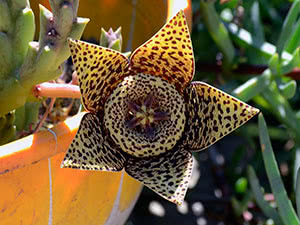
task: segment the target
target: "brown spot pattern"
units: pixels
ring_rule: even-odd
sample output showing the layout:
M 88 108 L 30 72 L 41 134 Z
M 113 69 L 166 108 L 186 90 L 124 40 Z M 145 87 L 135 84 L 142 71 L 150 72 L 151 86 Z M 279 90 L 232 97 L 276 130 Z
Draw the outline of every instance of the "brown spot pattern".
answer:
M 72 168 L 86 170 L 116 171 L 120 171 L 123 167 L 125 160 L 125 158 L 117 147 L 108 142 L 106 138 L 101 130 L 100 121 L 97 116 L 91 113 L 86 113 L 83 117 L 81 121 L 80 125 L 75 137 L 72 142 L 67 152 L 61 165 L 62 168 Z
M 166 199 L 177 204 L 182 203 L 188 187 L 188 183 L 191 176 L 193 161 L 191 151 L 198 151 L 208 147 L 246 122 L 260 111 L 211 86 L 201 82 L 191 82 L 194 74 L 194 59 L 190 36 L 183 12 L 181 11 L 170 20 L 156 35 L 133 53 L 130 61 L 119 52 L 77 40 L 69 40 L 72 58 L 77 72 L 82 99 L 85 108 L 91 112 L 84 115 L 76 135 L 69 148 L 62 163 L 61 167 L 89 170 L 120 171 L 123 167 L 132 176 Z M 149 136 L 145 132 L 134 126 L 129 127 L 127 121 L 132 118 L 128 103 L 141 105 L 149 94 L 153 95 L 153 112 L 164 112 L 169 118 L 153 123 L 154 133 Z M 147 109 L 144 115 L 148 116 Z
M 193 151 L 199 151 L 208 147 L 223 137 L 239 127 L 249 120 L 259 112 L 259 110 L 246 104 L 235 98 L 203 82 L 192 82 L 185 91 L 185 95 L 188 100 L 186 106 L 187 110 L 187 120 L 184 135 L 184 143 L 187 144 L 188 148 Z
M 175 85 L 178 91 L 182 93 L 183 90 L 193 78 L 194 74 L 194 56 L 188 28 L 183 11 L 181 11 L 175 16 L 155 35 L 151 39 L 134 51 L 130 59 L 131 69 L 135 72 L 159 76 Z
M 138 180 L 158 194 L 164 198 L 176 204 L 182 204 L 185 195 L 188 188 L 188 183 L 190 179 L 192 171 L 193 163 L 193 159 L 191 154 L 189 151 L 182 149 L 180 150 L 176 148 L 175 149 L 159 157 L 154 157 L 143 159 L 137 159 L 131 158 L 125 167 L 125 171 L 134 178 Z
M 123 151 L 133 156 L 140 158 L 154 156 L 164 153 L 172 149 L 180 138 L 184 129 L 185 123 L 185 106 L 183 97 L 178 92 L 173 85 L 165 81 L 158 77 L 142 74 L 138 74 L 138 75 L 126 77 L 123 82 L 119 84 L 108 99 L 105 105 L 104 118 L 105 127 L 109 130 L 111 138 L 120 146 Z M 150 91 L 155 99 L 153 105 L 155 111 L 165 112 L 169 114 L 169 119 L 160 121 L 155 127 L 154 135 L 150 137 L 143 133 L 134 129 L 129 128 L 126 124 L 128 110 L 128 101 L 138 103 L 142 102 L 150 93 Z
M 119 52 L 106 48 L 78 40 L 73 40 L 69 39 L 69 45 L 73 62 L 74 63 L 77 74 L 83 103 L 86 109 L 91 112 L 97 112 L 102 111 L 106 100 L 116 86 L 128 73 L 129 63 L 127 58 Z

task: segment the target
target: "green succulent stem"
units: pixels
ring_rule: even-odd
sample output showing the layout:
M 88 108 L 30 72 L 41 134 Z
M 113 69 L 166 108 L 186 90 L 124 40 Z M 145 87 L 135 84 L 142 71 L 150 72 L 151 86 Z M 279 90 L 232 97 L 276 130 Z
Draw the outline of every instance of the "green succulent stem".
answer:
M 287 41 L 286 46 L 286 51 L 292 53 L 300 44 L 300 19 L 298 19 L 296 24 L 295 24 L 293 33 L 292 33 L 289 41 Z
M 13 58 L 13 52 L 11 44 L 8 36 L 6 32 L 0 31 L 0 44 L 1 48 L 0 55 L 0 80 L 2 80 L 2 81 L 8 78 L 10 73 L 12 70 L 12 66 L 11 62 Z M 1 87 L 1 83 L 0 85 Z
M 23 0 L 19 1 L 12 1 L 4 0 L 0 2 L 0 12 L 6 12 L 0 15 L 0 21 L 5 21 L 0 23 L 0 45 L 1 49 L 0 56 L 0 115 L 4 115 L 10 111 L 24 105 L 27 100 L 34 99 L 32 92 L 35 85 L 46 81 L 55 79 L 62 73 L 60 65 L 68 58 L 70 54 L 67 43 L 67 38 L 79 39 L 81 36 L 86 25 L 89 20 L 84 18 L 77 18 L 78 0 L 50 0 L 52 12 L 40 5 L 40 33 L 38 42 L 32 42 L 35 30 L 34 20 L 34 16 L 28 1 Z
M 215 9 L 215 5 L 214 7 L 215 2 L 213 1 L 208 1 L 200 0 L 200 10 L 202 14 L 204 22 L 211 36 L 220 50 L 223 54 L 224 58 L 225 68 L 231 69 L 230 68 L 232 67 L 234 60 L 235 54 L 235 50 L 232 43 L 228 32 L 226 28 Z
M 289 103 L 286 99 L 286 98 L 282 96 L 277 87 L 276 82 L 273 81 L 270 85 L 269 88 L 264 90 L 263 95 L 263 96 L 272 108 L 272 110 L 271 110 L 280 121 L 285 124 L 290 128 L 292 129 L 296 136 L 295 141 L 300 140 L 300 120 L 297 119 L 296 114 L 292 109 Z
M 285 129 L 271 126 L 268 126 L 268 132 L 272 140 L 276 140 L 285 141 L 289 140 L 291 138 L 291 134 L 286 131 Z M 259 132 L 258 128 L 256 124 L 247 124 L 245 127 L 245 128 L 247 131 L 247 135 L 250 137 L 256 138 L 257 137 Z
M 247 170 L 247 172 L 252 192 L 256 202 L 266 216 L 270 218 L 274 221 L 276 225 L 283 225 L 283 223 L 276 209 L 270 206 L 270 205 L 264 198 L 264 194 L 260 185 L 259 181 L 253 168 L 254 167 L 249 166 Z
M 296 200 L 297 214 L 299 218 L 300 216 L 300 168 L 298 168 L 296 176 L 296 190 L 295 188 L 296 196 Z
M 10 79 L 1 82 L 0 91 L 0 116 L 5 114 L 9 112 L 15 108 L 17 108 L 25 104 L 27 97 L 29 94 L 29 90 L 25 89 L 20 83 L 18 79 L 11 77 Z
M 277 44 L 277 51 L 279 55 L 280 56 L 283 51 L 284 50 L 286 45 L 290 39 L 292 34 L 294 24 L 299 14 L 300 10 L 300 0 L 295 0 L 292 5 L 284 21 L 282 28 Z
M 260 5 L 258 0 L 257 0 L 255 1 L 254 1 L 251 7 L 251 22 L 252 26 L 253 42 L 257 44 L 258 46 L 263 44 L 265 41 L 265 37 L 264 30 L 263 26 L 261 22 L 260 9 Z
M 5 19 L 1 19 L 0 22 L 0 29 L 1 31 L 6 33 L 10 30 L 12 26 L 12 22 L 10 14 L 10 9 L 8 3 L 8 1 L 2 1 L 4 0 L 0 1 L 0 14 L 2 18 L 7 18 Z
M 15 111 L 11 111 L 4 116 L 1 116 L 0 119 L 0 145 L 5 144 L 15 138 L 16 132 L 16 126 L 14 125 L 15 117 Z
M 260 141 L 262 153 L 266 171 L 271 187 L 273 193 L 278 207 L 278 211 L 281 218 L 285 225 L 299 225 L 300 222 L 296 214 L 291 202 L 288 197 L 285 188 L 283 184 L 273 151 L 268 133 L 266 123 L 262 114 L 260 113 L 259 118 Z
M 233 42 L 242 48 L 249 51 L 249 50 L 253 50 L 252 52 L 256 54 L 252 56 L 255 57 L 265 59 L 266 63 L 276 52 L 276 47 L 270 43 L 269 42 L 265 42 L 258 45 L 255 41 L 254 43 L 255 37 L 251 33 L 246 30 L 242 28 L 239 28 L 236 24 L 232 23 L 228 23 L 228 30 L 231 35 L 232 39 Z M 286 60 L 290 60 L 292 56 L 287 52 L 282 52 L 281 57 L 282 59 Z
M 254 77 L 249 80 L 242 85 L 235 89 L 232 93 L 234 95 L 238 98 L 242 100 L 247 102 L 255 96 L 260 94 L 262 92 L 269 87 L 271 81 L 272 75 L 270 70 L 268 69 L 266 70 L 265 70 L 263 74 L 259 76 Z
M 25 130 L 29 130 L 33 128 L 36 124 L 38 120 L 38 116 L 40 105 L 40 103 L 38 102 L 27 102 L 22 106 L 15 110 L 16 117 L 15 121 L 16 129 L 18 132 L 21 132 Z
M 297 143 L 294 148 L 294 153 L 295 153 L 293 157 L 294 160 L 293 165 L 293 189 L 296 194 L 296 198 L 299 198 L 300 201 L 299 195 L 300 197 L 300 195 L 295 192 L 299 191 L 300 191 L 300 190 L 296 189 L 299 188 L 300 188 L 300 186 L 298 188 L 297 186 L 298 179 L 298 175 L 299 177 L 298 171 L 300 168 L 300 147 Z M 299 182 L 299 186 L 300 184 Z M 300 208 L 300 205 L 299 206 Z M 298 210 L 297 211 L 298 213 Z
M 35 29 L 34 16 L 33 12 L 29 7 L 25 7 L 20 13 L 20 14 L 17 19 L 15 25 L 15 30 L 14 37 L 12 41 L 13 54 L 12 55 L 14 64 L 14 68 L 19 68 L 22 64 L 26 56 L 28 49 L 28 43 L 33 40 L 34 36 Z

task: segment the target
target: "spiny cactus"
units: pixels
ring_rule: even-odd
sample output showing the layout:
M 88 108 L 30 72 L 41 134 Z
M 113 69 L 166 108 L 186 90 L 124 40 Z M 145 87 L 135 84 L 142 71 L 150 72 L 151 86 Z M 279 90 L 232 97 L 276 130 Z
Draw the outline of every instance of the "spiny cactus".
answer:
M 34 86 L 39 83 L 57 78 L 61 72 L 60 66 L 69 56 L 69 51 L 66 41 L 68 37 L 79 39 L 83 31 L 85 26 L 89 20 L 85 18 L 76 18 L 78 4 L 78 0 L 50 0 L 52 12 L 40 5 L 40 28 L 39 41 L 33 41 L 35 29 L 34 16 L 28 0 L 11 1 L 7 0 L 0 0 L 0 116 L 4 115 L 13 110 L 24 105 L 26 101 L 34 99 L 31 91 Z

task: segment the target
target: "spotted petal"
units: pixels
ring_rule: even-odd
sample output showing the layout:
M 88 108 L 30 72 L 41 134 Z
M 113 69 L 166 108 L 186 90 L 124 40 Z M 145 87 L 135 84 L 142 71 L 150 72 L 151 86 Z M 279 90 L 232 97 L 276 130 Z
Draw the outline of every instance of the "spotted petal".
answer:
M 187 109 L 188 116 L 184 133 L 185 143 L 191 151 L 198 151 L 208 147 L 223 137 L 239 127 L 257 114 L 259 110 L 250 106 L 227 94 L 203 82 L 192 82 L 185 91 L 185 94 L 188 100 Z
M 86 109 L 91 112 L 95 112 L 103 110 L 105 101 L 119 82 L 126 76 L 126 72 L 128 72 L 129 63 L 127 58 L 122 54 L 114 50 L 102 47 L 82 41 L 69 39 L 69 44 L 73 61 L 77 74 L 83 103 Z
M 102 130 L 101 132 L 100 122 L 97 116 L 90 113 L 86 113 L 83 117 L 76 135 L 71 144 L 61 165 L 62 168 L 71 168 L 87 170 L 117 171 L 120 171 L 123 167 L 125 159 L 123 155 L 117 149 L 113 144 L 108 142 L 106 138 L 102 136 Z
M 153 157 L 146 159 L 139 159 L 133 158 L 129 160 L 125 168 L 126 172 L 133 177 L 138 180 L 151 189 L 166 199 L 177 204 L 181 204 L 183 200 L 188 187 L 188 182 L 191 176 L 193 161 L 191 153 L 185 150 L 179 151 L 178 149 L 169 152 L 163 156 L 157 157 Z
M 152 38 L 137 49 L 135 51 L 132 55 L 130 62 L 132 69 L 136 72 L 140 72 L 147 74 L 159 76 L 175 85 L 178 90 L 181 91 L 185 88 L 192 79 L 194 74 L 194 58 L 190 36 L 187 24 L 183 11 L 180 11 L 159 31 Z

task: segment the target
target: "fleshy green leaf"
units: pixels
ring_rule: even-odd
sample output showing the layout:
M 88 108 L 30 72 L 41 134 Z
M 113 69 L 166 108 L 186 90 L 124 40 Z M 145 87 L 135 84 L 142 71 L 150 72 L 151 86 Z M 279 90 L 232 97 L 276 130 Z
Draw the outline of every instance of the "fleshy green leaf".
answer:
M 259 121 L 260 141 L 262 152 L 264 163 L 269 182 L 270 182 L 271 188 L 278 206 L 278 210 L 282 220 L 286 225 L 299 225 L 299 220 L 297 216 L 290 200 L 287 195 L 285 188 L 283 184 L 273 151 L 269 137 L 266 123 L 262 114 L 259 114 Z
M 259 94 L 270 85 L 271 79 L 271 72 L 270 70 L 266 70 L 263 74 L 264 75 L 257 76 L 250 79 L 246 82 L 240 86 L 236 88 L 233 92 L 233 93 L 235 96 L 243 101 L 247 101 L 246 102 L 253 98 L 255 96 Z
M 266 42 L 258 46 L 256 44 L 254 41 L 253 35 L 246 30 L 238 27 L 236 24 L 230 23 L 228 26 L 228 31 L 231 33 L 232 39 L 236 44 L 242 48 L 246 49 L 246 50 L 251 48 L 254 49 L 258 57 L 262 57 L 268 60 L 274 55 L 276 51 L 276 47 L 270 43 Z M 283 52 L 281 58 L 286 60 L 290 60 L 292 57 L 289 53 L 285 52 Z
M 295 95 L 297 87 L 297 84 L 295 80 L 291 80 L 286 83 L 282 84 L 281 84 L 277 87 L 279 88 L 281 93 L 285 98 L 289 99 L 293 97 Z
M 300 65 L 300 57 L 299 48 L 298 48 L 293 52 L 292 59 L 288 60 L 282 64 L 281 70 L 282 74 L 286 74 L 292 71 L 295 67 L 299 67 Z
M 261 24 L 260 15 L 259 1 L 254 1 L 253 5 L 251 7 L 251 17 L 250 19 L 252 23 L 253 29 L 253 38 L 254 44 L 255 42 L 257 46 L 262 45 L 265 41 L 264 34 L 263 25 Z
M 296 187 L 296 203 L 298 218 L 300 215 L 300 168 L 298 168 L 297 172 Z
M 258 179 L 254 170 L 253 167 L 249 166 L 247 171 L 251 188 L 252 191 L 256 202 L 266 216 L 270 218 L 274 221 L 276 225 L 283 225 L 282 221 L 276 209 L 271 207 L 269 203 L 264 199 L 264 195 Z
M 300 42 L 300 20 L 299 18 L 297 22 L 294 26 L 293 31 L 291 35 L 290 40 L 287 41 L 286 47 L 286 51 L 290 53 L 292 53 L 298 46 L 299 48 Z
M 273 55 L 269 61 L 269 67 L 271 71 L 272 74 L 275 75 L 281 75 L 281 65 L 279 56 L 277 53 Z
M 293 28 L 293 26 L 299 14 L 300 8 L 300 0 L 295 0 L 289 11 L 289 12 L 284 21 L 282 28 L 277 44 L 277 52 L 280 56 L 284 49 L 287 42 L 287 40 L 289 40 L 291 36 Z
M 204 22 L 210 34 L 218 47 L 223 54 L 224 56 L 225 63 L 228 65 L 232 65 L 235 55 L 235 51 L 228 32 L 221 20 L 215 9 L 214 2 L 215 1 L 205 1 L 201 0 L 200 3 L 200 9 L 203 16 Z

